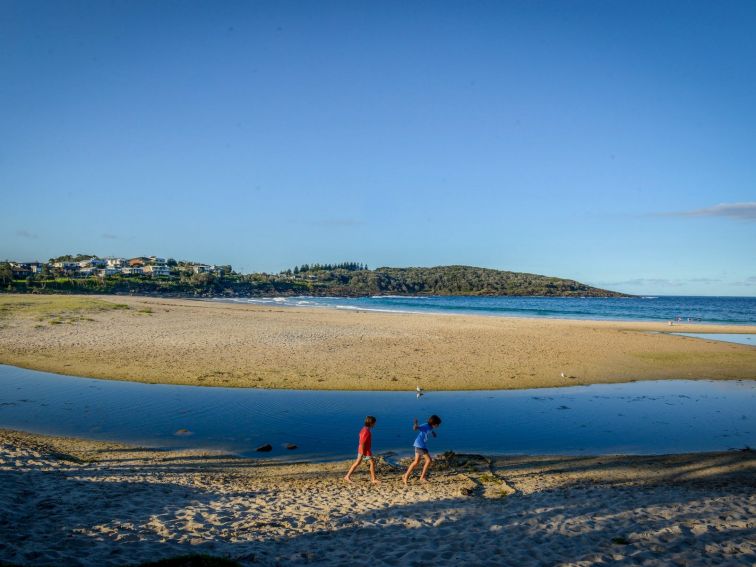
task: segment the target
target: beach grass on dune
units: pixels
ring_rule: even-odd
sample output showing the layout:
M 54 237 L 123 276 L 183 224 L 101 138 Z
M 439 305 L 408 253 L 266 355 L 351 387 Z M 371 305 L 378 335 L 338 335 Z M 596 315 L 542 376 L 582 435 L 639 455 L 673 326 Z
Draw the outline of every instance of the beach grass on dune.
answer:
M 72 296 L 28 295 L 24 296 L 10 295 L 0 295 L 0 323 L 16 317 L 27 318 L 33 318 L 40 322 L 47 322 L 51 324 L 56 324 L 87 320 L 90 314 L 115 310 L 130 309 L 127 304 L 81 296 Z

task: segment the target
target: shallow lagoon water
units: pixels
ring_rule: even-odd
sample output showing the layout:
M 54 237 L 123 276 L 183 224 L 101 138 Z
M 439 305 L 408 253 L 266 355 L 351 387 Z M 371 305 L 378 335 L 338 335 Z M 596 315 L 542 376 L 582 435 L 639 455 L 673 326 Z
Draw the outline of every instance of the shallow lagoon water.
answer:
M 702 339 L 713 340 L 723 342 L 727 342 L 746 345 L 756 347 L 756 334 L 744 334 L 722 333 L 671 333 L 676 335 Z
M 723 450 L 756 445 L 756 381 L 695 381 L 673 380 L 529 390 L 430 392 L 418 399 L 413 392 L 356 392 L 238 389 L 146 384 L 71 377 L 0 365 L 0 427 L 50 434 L 134 443 L 146 446 L 215 449 L 247 456 L 327 460 L 350 457 L 356 450 L 358 432 L 367 413 L 378 417 L 373 444 L 377 452 L 410 453 L 413 440 L 412 418 L 424 419 L 436 412 L 444 421 L 431 445 L 432 453 L 449 450 L 490 454 L 649 454 Z M 255 447 L 270 442 L 275 449 L 270 453 L 255 453 Z M 290 452 L 282 446 L 290 442 L 300 447 Z

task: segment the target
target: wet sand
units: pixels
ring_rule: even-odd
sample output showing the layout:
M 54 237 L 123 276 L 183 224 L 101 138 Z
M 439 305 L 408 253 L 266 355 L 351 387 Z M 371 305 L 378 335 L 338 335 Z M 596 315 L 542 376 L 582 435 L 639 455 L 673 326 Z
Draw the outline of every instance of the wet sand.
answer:
M 6 309 L 0 318 L 0 363 L 65 374 L 142 382 L 218 386 L 309 389 L 413 390 L 418 383 L 430 390 L 535 388 L 654 379 L 753 379 L 756 375 L 756 348 L 746 346 L 672 335 L 668 332 L 712 332 L 712 325 L 585 321 L 445 315 L 394 314 L 307 308 L 276 308 L 187 300 L 110 296 L 95 298 L 99 306 L 74 308 L 71 296 L 2 296 L 5 300 L 29 303 L 29 311 Z M 718 333 L 755 333 L 756 326 L 715 326 Z M 126 306 L 119 309 L 100 308 L 114 303 Z
M 50 437 L 0 430 L 0 560 L 27 565 L 124 565 L 191 553 L 230 557 L 244 565 L 284 565 L 308 563 L 339 565 L 471 564 L 476 565 L 587 565 L 610 563 L 649 565 L 753 565 L 756 549 L 756 457 L 752 451 L 644 457 L 512 457 L 492 459 L 461 455 L 437 459 L 428 484 L 413 483 L 406 489 L 400 482 L 401 468 L 379 461 L 380 486 L 370 486 L 364 468 L 355 475 L 355 485 L 345 485 L 342 478 L 348 463 L 284 464 L 196 452 L 147 450 L 116 444 Z

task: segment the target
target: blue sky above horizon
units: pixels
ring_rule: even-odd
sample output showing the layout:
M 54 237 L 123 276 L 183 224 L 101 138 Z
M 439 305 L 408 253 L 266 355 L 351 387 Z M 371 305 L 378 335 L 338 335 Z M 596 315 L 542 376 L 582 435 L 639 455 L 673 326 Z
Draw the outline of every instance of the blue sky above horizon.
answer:
M 31 260 L 78 252 L 125 256 L 156 255 L 231 265 L 242 271 L 276 271 L 304 263 L 359 260 L 373 267 L 463 264 L 568 277 L 595 285 L 638 294 L 756 295 L 756 27 L 756 2 L 382 2 L 53 2 L 4 0 L 0 10 L 0 258 Z

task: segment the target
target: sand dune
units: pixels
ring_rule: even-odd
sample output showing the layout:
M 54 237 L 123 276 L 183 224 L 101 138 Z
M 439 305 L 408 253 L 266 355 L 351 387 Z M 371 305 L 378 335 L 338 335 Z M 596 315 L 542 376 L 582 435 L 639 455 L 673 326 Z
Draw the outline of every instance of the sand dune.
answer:
M 428 389 L 500 389 L 544 387 L 650 379 L 691 378 L 728 379 L 756 377 L 756 348 L 663 334 L 671 328 L 662 324 L 379 313 L 299 308 L 275 308 L 183 300 L 103 296 L 101 301 L 123 303 L 130 309 L 88 310 L 47 318 L 37 309 L 28 314 L 7 312 L 0 320 L 0 362 L 36 369 L 92 377 L 181 384 L 278 388 L 413 390 L 418 382 Z M 48 302 L 55 313 L 55 300 L 69 306 L 69 297 L 6 296 L 25 302 Z M 678 325 L 674 331 L 711 331 L 712 326 Z M 756 327 L 716 327 L 719 332 L 756 332 Z
M 245 565 L 282 565 L 312 563 L 340 565 L 422 565 L 426 564 L 519 565 L 592 565 L 602 563 L 654 565 L 753 565 L 756 543 L 753 536 L 756 525 L 756 459 L 752 451 L 659 457 L 516 457 L 497 459 L 459 456 L 438 462 L 429 485 L 401 486 L 399 470 L 383 462 L 379 468 L 382 485 L 370 486 L 364 471 L 356 476 L 356 486 L 346 486 L 341 479 L 347 464 L 280 464 L 209 454 L 145 450 L 112 444 L 37 436 L 0 430 L 0 560 L 28 565 L 124 565 L 194 552 L 230 557 Z

